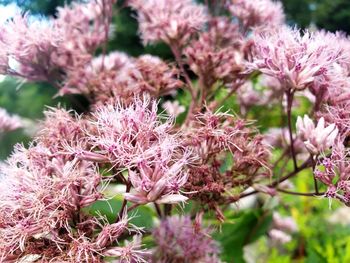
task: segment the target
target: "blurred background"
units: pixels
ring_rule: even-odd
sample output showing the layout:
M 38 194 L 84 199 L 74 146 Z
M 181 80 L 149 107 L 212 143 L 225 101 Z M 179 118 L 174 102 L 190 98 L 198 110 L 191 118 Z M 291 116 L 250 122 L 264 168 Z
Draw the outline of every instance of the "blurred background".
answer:
M 217 238 L 222 240 L 223 248 L 227 262 L 331 262 L 337 263 L 350 262 L 350 209 L 339 205 L 334 200 L 331 206 L 326 199 L 282 195 L 278 197 L 268 197 L 259 196 L 247 201 L 240 206 L 249 208 L 235 213 L 232 219 L 235 223 L 222 225 L 222 233 Z M 0 107 L 5 108 L 10 114 L 17 114 L 25 119 L 25 127 L 0 136 L 0 160 L 4 160 L 9 155 L 14 144 L 19 143 L 27 144 L 30 140 L 30 135 L 35 132 L 36 120 L 40 120 L 46 107 L 59 104 L 69 108 L 75 108 L 75 100 L 84 103 L 81 97 L 69 98 L 55 97 L 56 92 L 55 88 L 46 83 L 26 83 L 0 75 Z M 289 24 L 311 29 L 322 28 L 332 31 L 340 31 L 350 34 L 350 0 L 282 0 Z M 170 50 L 163 44 L 143 47 L 137 33 L 137 23 L 134 14 L 128 9 L 123 7 L 123 1 L 118 1 L 117 14 L 114 18 L 115 33 L 108 45 L 108 50 L 119 50 L 135 56 L 145 53 L 156 55 L 168 60 L 172 58 Z M 56 8 L 71 1 L 57 0 L 0 0 L 0 23 L 3 23 L 17 12 L 29 12 L 38 17 L 42 18 L 55 15 Z M 271 219 L 265 221 L 264 209 L 274 209 L 284 216 L 291 216 L 297 224 L 297 230 L 293 235 L 292 240 L 281 246 L 272 245 L 266 235 Z M 314 187 L 312 182 L 308 183 L 311 174 L 306 171 L 292 181 L 297 192 L 307 192 Z M 273 111 L 270 116 L 260 116 L 259 111 L 253 112 L 251 118 L 259 120 L 259 127 L 263 130 L 270 126 L 274 121 Z M 301 107 L 295 114 L 305 114 L 305 108 Z

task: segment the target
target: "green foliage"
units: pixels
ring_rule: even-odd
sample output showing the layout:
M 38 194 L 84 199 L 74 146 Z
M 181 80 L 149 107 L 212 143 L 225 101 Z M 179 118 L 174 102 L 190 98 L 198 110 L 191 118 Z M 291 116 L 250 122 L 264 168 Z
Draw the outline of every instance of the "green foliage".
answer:
M 110 224 L 116 222 L 117 217 L 123 202 L 122 198 L 115 197 L 111 199 L 103 201 L 101 200 L 95 202 L 95 203 L 84 209 L 87 213 L 96 216 L 102 215 L 107 219 Z M 131 217 L 130 223 L 134 224 L 135 226 L 142 227 L 148 230 L 152 229 L 154 222 L 155 215 L 153 211 L 150 207 L 145 206 L 141 206 L 129 213 L 129 217 Z M 129 207 L 133 204 L 128 204 Z
M 264 211 L 259 209 L 255 209 L 235 214 L 230 217 L 227 217 L 227 221 L 221 227 L 220 231 L 214 236 L 220 242 L 223 251 L 222 255 L 222 259 L 228 262 L 238 262 L 236 263 L 244 262 L 243 254 L 243 250 L 244 246 L 250 243 L 256 241 L 260 237 L 266 233 L 269 227 L 272 220 L 272 216 L 270 211 Z
M 22 84 L 15 80 L 7 77 L 4 81 L 0 82 L 0 106 L 6 109 L 9 113 L 18 115 L 24 118 L 25 126 L 30 126 L 23 129 L 19 129 L 15 131 L 4 134 L 0 141 L 0 159 L 6 158 L 12 150 L 14 144 L 20 142 L 25 144 L 30 141 L 30 136 L 27 134 L 29 129 L 30 133 L 36 129 L 37 125 L 35 122 L 43 117 L 43 111 L 46 106 L 52 106 L 60 104 L 69 108 L 71 104 L 66 99 L 60 98 L 53 98 L 56 93 L 55 89 L 48 85 L 43 83 L 39 84 L 35 83 L 26 83 Z

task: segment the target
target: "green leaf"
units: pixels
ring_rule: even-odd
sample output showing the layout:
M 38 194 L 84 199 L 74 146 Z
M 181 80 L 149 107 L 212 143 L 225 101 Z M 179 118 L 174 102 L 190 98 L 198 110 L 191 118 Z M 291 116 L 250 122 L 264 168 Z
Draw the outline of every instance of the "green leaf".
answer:
M 222 259 L 228 262 L 244 262 L 243 255 L 243 247 L 249 243 L 253 242 L 266 233 L 272 221 L 272 215 L 270 211 L 265 211 L 261 210 L 247 211 L 241 214 L 239 218 L 233 219 L 233 223 L 224 223 L 220 232 L 214 237 L 221 243 L 223 252 L 222 255 Z M 230 218 L 226 221 L 229 222 Z
M 109 223 L 114 223 L 120 210 L 122 206 L 122 198 L 114 198 L 109 200 L 101 200 L 97 201 L 93 204 L 88 207 L 84 208 L 85 212 L 91 215 L 96 216 L 101 215 L 106 217 Z M 141 206 L 128 213 L 129 217 L 131 217 L 130 223 L 131 223 L 139 227 L 143 227 L 146 229 L 151 229 L 153 226 L 153 221 L 155 217 L 155 212 L 149 207 L 145 206 Z M 132 204 L 128 204 L 129 207 Z

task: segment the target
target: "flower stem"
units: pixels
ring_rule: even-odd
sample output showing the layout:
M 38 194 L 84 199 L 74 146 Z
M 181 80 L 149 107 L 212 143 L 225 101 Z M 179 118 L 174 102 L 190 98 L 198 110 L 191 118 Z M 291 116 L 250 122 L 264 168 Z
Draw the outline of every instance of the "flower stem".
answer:
M 292 90 L 288 90 L 286 94 L 287 96 L 287 110 L 288 128 L 289 132 L 290 144 L 291 154 L 293 159 L 294 171 L 296 171 L 298 170 L 296 157 L 294 146 L 294 142 L 292 129 L 292 125 L 291 112 L 294 95 L 294 93 Z

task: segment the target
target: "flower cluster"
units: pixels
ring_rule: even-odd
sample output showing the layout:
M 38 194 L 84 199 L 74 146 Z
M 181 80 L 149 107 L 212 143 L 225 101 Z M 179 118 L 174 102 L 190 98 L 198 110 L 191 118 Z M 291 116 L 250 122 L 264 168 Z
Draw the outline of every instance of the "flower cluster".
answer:
M 145 44 L 166 43 L 173 54 L 174 61 L 166 61 L 154 55 L 144 54 L 134 57 L 120 51 L 111 50 L 107 42 L 113 31 L 114 0 L 97 0 L 73 4 L 58 8 L 56 16 L 38 20 L 28 14 L 16 16 L 0 27 L 0 73 L 31 81 L 43 81 L 56 87 L 59 95 L 75 99 L 75 93 L 84 96 L 84 107 L 79 115 L 73 109 L 67 110 L 60 106 L 50 108 L 44 112 L 45 119 L 39 123 L 39 130 L 27 148 L 18 144 L 6 162 L 0 165 L 0 262 L 118 262 L 122 263 L 157 262 L 220 262 L 220 246 L 211 237 L 212 232 L 201 224 L 230 224 L 236 217 L 231 208 L 241 199 L 260 192 L 274 197 L 277 193 L 334 198 L 350 206 L 349 153 L 350 115 L 350 41 L 346 35 L 338 33 L 302 31 L 285 26 L 281 3 L 268 0 L 203 1 L 209 3 L 197 4 L 191 0 L 128 0 L 124 7 L 136 10 L 140 36 Z M 267 236 L 279 244 L 286 243 L 297 228 L 291 219 L 275 214 Z M 307 193 L 292 192 L 282 185 L 305 170 L 313 174 L 314 191 Z M 0 109 L 0 133 L 16 129 L 22 125 L 19 119 Z M 147 249 L 142 248 L 145 242 L 155 245 Z M 306 114 L 297 118 L 294 130 L 294 117 Z M 253 237 L 247 235 L 244 244 Z M 254 235 L 262 231 L 254 228 Z M 110 212 L 103 208 L 110 205 Z M 263 216 L 272 214 L 268 210 Z
M 160 222 L 160 225 L 152 232 L 157 246 L 153 254 L 154 254 L 155 262 L 199 262 L 207 263 L 212 262 L 219 262 L 218 256 L 219 248 L 215 241 L 210 238 L 208 229 L 203 228 L 199 216 L 194 224 L 189 217 L 183 216 L 172 216 Z
M 92 1 L 87 3 L 75 4 L 58 9 L 57 18 L 53 18 L 46 20 L 36 21 L 28 15 L 18 15 L 1 27 L 0 31 L 1 61 L 1 73 L 18 76 L 31 81 L 62 81 L 62 72 L 69 75 L 71 71 L 84 66 L 88 62 L 92 59 L 92 55 L 98 46 L 107 40 L 108 34 L 109 20 L 112 13 L 112 6 L 115 1 Z
M 175 42 L 178 44 L 185 44 L 193 33 L 202 29 L 208 18 L 204 6 L 194 4 L 191 0 L 148 0 L 144 1 L 136 0 L 129 1 L 130 6 L 137 10 L 140 29 L 139 28 L 144 44 L 153 43 L 160 41 L 163 41 L 169 44 Z
M 252 27 L 267 26 L 279 26 L 283 24 L 285 19 L 285 16 L 283 12 L 283 8 L 281 2 L 274 2 L 270 0 L 232 0 L 229 9 L 231 13 L 239 19 L 241 23 L 245 30 L 246 30 Z
M 197 120 L 184 136 L 183 141 L 184 146 L 191 149 L 193 153 L 197 156 L 196 163 L 189 171 L 189 180 L 185 187 L 186 190 L 193 193 L 192 198 L 196 199 L 209 208 L 216 211 L 218 218 L 223 217 L 218 205 L 222 204 L 235 197 L 235 188 L 245 189 L 257 179 L 263 177 L 268 177 L 269 171 L 267 163 L 269 156 L 269 152 L 268 147 L 264 144 L 261 136 L 255 134 L 247 125 L 243 120 L 237 119 L 233 116 L 226 113 L 217 113 L 207 112 L 206 114 L 198 115 Z
M 338 129 L 334 124 L 328 125 L 330 126 L 325 127 L 325 121 L 323 117 L 319 120 L 316 127 L 311 119 L 306 115 L 305 115 L 303 119 L 299 116 L 296 123 L 297 129 L 298 134 L 304 142 L 305 146 L 309 151 L 311 153 L 315 155 L 319 154 L 323 152 L 333 145 L 338 134 Z
M 324 39 L 322 34 L 318 33 L 304 32 L 303 34 L 297 29 L 293 29 L 283 26 L 278 28 L 266 31 L 256 30 L 254 35 L 255 47 L 254 63 L 251 68 L 255 68 L 263 73 L 278 79 L 285 90 L 302 90 L 308 88 L 314 91 L 318 90 L 318 87 L 322 85 L 331 85 L 329 75 L 332 71 L 334 62 L 336 62 L 340 54 L 340 50 L 334 47 L 330 47 Z M 328 39 L 334 36 L 329 34 Z

